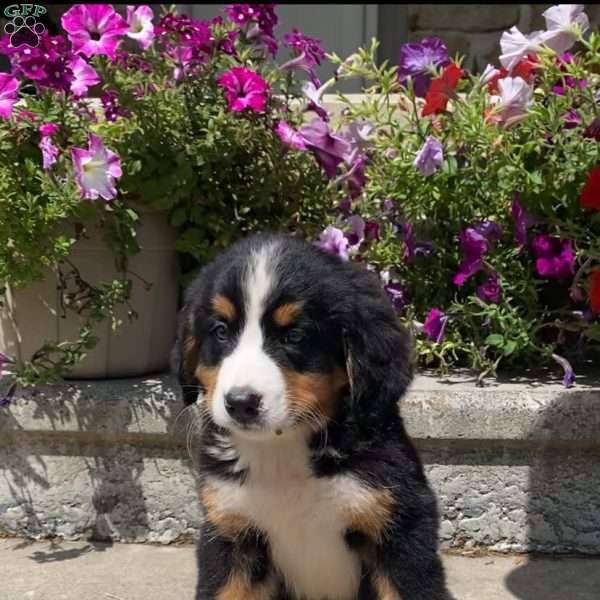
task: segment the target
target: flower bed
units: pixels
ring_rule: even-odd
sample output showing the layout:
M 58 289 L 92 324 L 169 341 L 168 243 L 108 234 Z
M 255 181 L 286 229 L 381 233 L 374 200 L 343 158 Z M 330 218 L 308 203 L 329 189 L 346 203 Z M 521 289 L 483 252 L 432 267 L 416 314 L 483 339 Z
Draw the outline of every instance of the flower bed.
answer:
M 69 252 L 85 234 L 84 221 L 91 216 L 102 218 L 122 279 L 108 282 L 80 282 L 75 290 L 58 286 L 65 306 L 81 315 L 80 339 L 66 342 L 50 341 L 27 361 L 0 355 L 9 400 L 17 385 L 57 380 L 94 345 L 93 324 L 115 316 L 115 307 L 128 303 L 132 273 L 127 270 L 128 257 L 137 251 L 136 230 L 143 208 L 166 210 L 177 232 L 185 283 L 212 254 L 251 231 L 282 228 L 311 239 L 327 224 L 317 243 L 323 250 L 359 262 L 376 273 L 403 321 L 415 332 L 419 364 L 444 371 L 468 365 L 482 378 L 498 370 L 560 363 L 566 387 L 575 383 L 574 368 L 598 360 L 600 333 L 600 140 L 599 97 L 600 35 L 591 31 L 581 5 L 559 5 L 545 11 L 546 30 L 526 35 L 514 28 L 502 35 L 500 68 L 489 66 L 481 76 L 466 72 L 437 37 L 400 47 L 400 67 L 376 64 L 377 42 L 345 59 L 325 54 L 320 42 L 295 30 L 277 39 L 274 5 L 230 5 L 223 16 L 203 22 L 169 12 L 155 18 L 149 6 L 129 7 L 125 19 L 109 5 L 73 5 L 62 17 L 64 36 L 41 35 L 38 47 L 13 46 L 8 35 L 0 41 L 0 51 L 10 58 L 12 73 L 0 75 L 0 279 L 9 290 L 27 286 L 50 268 L 64 278 L 69 272 Z M 356 76 L 368 82 L 358 104 L 343 96 L 332 111 L 324 100 L 338 81 Z M 327 59 L 337 65 L 335 76 L 323 83 L 314 69 Z M 71 225 L 72 235 L 56 233 L 65 223 Z M 289 54 L 276 61 L 280 47 Z M 96 111 L 90 97 L 103 106 Z

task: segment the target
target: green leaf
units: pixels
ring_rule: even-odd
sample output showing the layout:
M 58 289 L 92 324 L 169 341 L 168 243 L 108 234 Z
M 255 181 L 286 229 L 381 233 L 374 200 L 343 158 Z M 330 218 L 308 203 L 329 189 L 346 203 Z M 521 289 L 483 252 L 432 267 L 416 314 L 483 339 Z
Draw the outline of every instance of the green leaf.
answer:
M 500 347 L 500 348 L 504 346 L 505 344 L 505 337 L 499 334 L 490 334 L 485 340 L 485 344 L 491 346 Z

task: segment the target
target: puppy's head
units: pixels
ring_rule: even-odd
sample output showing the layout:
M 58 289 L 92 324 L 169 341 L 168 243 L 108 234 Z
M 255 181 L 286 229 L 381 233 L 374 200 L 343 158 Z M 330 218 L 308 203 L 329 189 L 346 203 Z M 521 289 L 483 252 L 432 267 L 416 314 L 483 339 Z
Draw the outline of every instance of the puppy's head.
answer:
M 398 326 L 395 316 L 376 279 L 371 274 L 326 255 L 308 244 L 287 236 L 263 235 L 248 238 L 238 243 L 205 268 L 188 290 L 179 318 L 178 337 L 173 353 L 172 364 L 182 386 L 184 401 L 189 404 L 199 400 L 208 416 L 219 426 L 254 438 L 278 434 L 303 424 L 318 430 L 335 417 L 343 401 L 359 413 L 383 415 L 385 406 L 395 405 L 410 380 L 411 371 L 407 340 Z

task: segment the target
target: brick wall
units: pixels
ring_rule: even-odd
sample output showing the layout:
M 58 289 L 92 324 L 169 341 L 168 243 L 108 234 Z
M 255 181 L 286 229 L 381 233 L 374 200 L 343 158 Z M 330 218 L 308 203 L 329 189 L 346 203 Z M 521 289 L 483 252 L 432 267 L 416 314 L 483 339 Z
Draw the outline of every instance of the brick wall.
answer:
M 543 12 L 554 4 L 487 4 L 483 5 L 453 4 L 417 4 L 408 6 L 408 41 L 420 41 L 423 37 L 438 35 L 444 40 L 452 57 L 458 52 L 466 57 L 465 66 L 475 70 L 481 70 L 489 63 L 496 63 L 500 52 L 499 43 L 501 33 L 515 24 L 525 33 L 544 28 Z M 600 4 L 586 4 L 586 11 L 593 26 L 597 27 L 600 23 Z

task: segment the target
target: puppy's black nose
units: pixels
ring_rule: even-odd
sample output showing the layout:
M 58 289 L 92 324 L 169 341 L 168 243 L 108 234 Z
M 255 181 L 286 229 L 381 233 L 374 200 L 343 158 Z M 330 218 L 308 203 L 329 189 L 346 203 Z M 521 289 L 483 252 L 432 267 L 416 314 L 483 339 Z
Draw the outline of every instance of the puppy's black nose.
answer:
M 225 395 L 225 407 L 228 413 L 233 419 L 242 424 L 248 424 L 257 420 L 259 413 L 259 408 L 262 396 L 251 387 L 246 386 L 233 388 Z

